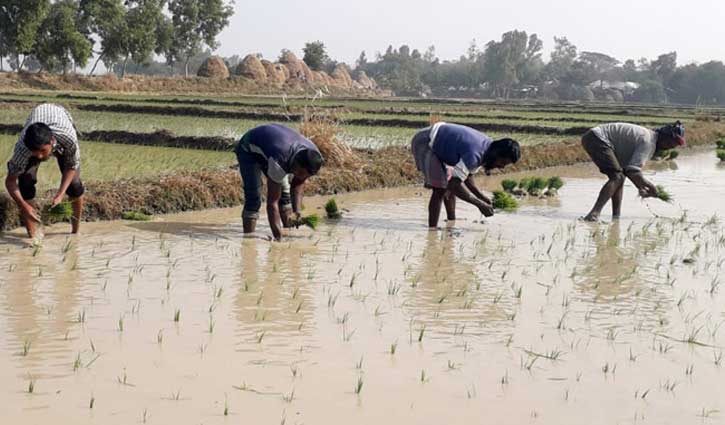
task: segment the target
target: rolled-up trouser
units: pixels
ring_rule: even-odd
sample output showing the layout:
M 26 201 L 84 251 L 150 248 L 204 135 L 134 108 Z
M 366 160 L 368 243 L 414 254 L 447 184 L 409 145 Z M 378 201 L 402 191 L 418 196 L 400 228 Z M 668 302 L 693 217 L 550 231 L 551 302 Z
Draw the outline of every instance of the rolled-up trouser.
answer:
M 608 143 L 602 140 L 591 130 L 588 130 L 582 138 L 582 146 L 599 169 L 601 173 L 609 176 L 613 174 L 622 173 L 623 171 L 622 167 L 617 158 L 613 147 Z
M 412 140 L 411 147 L 416 165 L 417 169 L 423 173 L 424 177 L 424 184 L 426 188 L 441 189 L 446 189 L 449 181 L 452 177 L 453 173 L 453 168 L 441 162 L 430 147 L 430 129 L 426 129 L 417 133 Z
M 260 162 L 264 160 L 256 154 L 248 152 L 243 149 L 238 147 L 236 153 L 239 164 L 241 177 L 243 182 L 244 204 L 242 215 L 243 218 L 258 219 L 262 201 L 261 197 L 263 168 Z M 288 210 L 292 209 L 291 202 L 291 192 L 288 177 L 285 177 L 281 183 L 282 189 L 282 195 L 279 202 L 279 206 L 281 210 Z
M 37 174 L 41 161 L 33 156 L 29 161 L 25 170 L 22 174 L 18 176 L 18 187 L 24 200 L 29 201 L 35 199 L 36 195 Z M 74 177 L 66 192 L 67 195 L 72 198 L 78 198 L 84 194 L 85 189 L 80 178 L 80 167 L 78 167 Z M 63 173 L 68 170 L 65 161 L 62 157 L 56 157 L 59 169 Z

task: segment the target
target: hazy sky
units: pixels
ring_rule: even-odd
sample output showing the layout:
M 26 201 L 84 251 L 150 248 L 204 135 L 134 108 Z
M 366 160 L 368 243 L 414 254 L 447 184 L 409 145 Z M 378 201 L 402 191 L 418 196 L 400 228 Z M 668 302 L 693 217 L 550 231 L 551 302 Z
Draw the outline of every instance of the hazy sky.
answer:
M 499 39 L 502 33 L 514 29 L 537 33 L 543 40 L 547 59 L 555 36 L 565 36 L 581 50 L 599 51 L 622 59 L 643 57 L 652 58 L 664 52 L 677 51 L 679 63 L 702 62 L 713 59 L 725 61 L 725 0 L 604 0 L 600 1 L 580 0 L 352 0 L 265 0 L 257 1 L 237 0 L 230 26 L 220 35 L 221 47 L 218 52 L 225 56 L 258 52 L 271 59 L 276 59 L 281 48 L 289 48 L 299 55 L 305 42 L 319 39 L 325 43 L 332 58 L 352 64 L 363 49 L 371 59 L 390 44 L 397 46 L 406 44 L 423 52 L 428 45 L 435 45 L 437 54 L 442 59 L 456 59 L 463 53 L 474 37 L 481 46 L 491 39 Z

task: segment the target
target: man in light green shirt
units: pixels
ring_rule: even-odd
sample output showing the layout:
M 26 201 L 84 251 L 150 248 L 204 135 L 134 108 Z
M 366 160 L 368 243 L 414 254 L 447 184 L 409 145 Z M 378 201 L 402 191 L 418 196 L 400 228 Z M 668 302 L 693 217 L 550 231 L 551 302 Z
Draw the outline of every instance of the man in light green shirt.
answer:
M 642 197 L 651 197 L 656 195 L 656 186 L 643 177 L 642 170 L 647 161 L 653 157 L 656 151 L 666 150 L 685 145 L 685 128 L 678 120 L 675 124 L 671 124 L 655 130 L 651 130 L 641 126 L 625 123 L 614 123 L 601 125 L 590 130 L 582 137 L 582 145 L 602 173 L 608 176 L 608 180 L 600 192 L 599 196 L 592 210 L 583 219 L 587 221 L 598 221 L 602 210 L 608 201 L 612 199 L 612 214 L 614 219 L 620 218 L 623 193 L 623 189 L 625 178 L 629 178 L 638 189 Z

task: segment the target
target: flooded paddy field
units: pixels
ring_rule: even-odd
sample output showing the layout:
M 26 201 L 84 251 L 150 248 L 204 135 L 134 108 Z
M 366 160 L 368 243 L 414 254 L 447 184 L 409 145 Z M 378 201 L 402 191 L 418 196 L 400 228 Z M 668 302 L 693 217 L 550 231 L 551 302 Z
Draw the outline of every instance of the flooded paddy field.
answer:
M 540 423 L 547 424 L 722 423 L 725 419 L 725 392 L 722 388 L 725 308 L 725 225 L 718 217 L 725 205 L 725 170 L 709 150 L 648 170 L 654 182 L 664 185 L 676 198 L 672 205 L 652 200 L 642 202 L 628 183 L 622 220 L 594 225 L 577 221 L 589 208 L 604 180 L 589 166 L 542 170 L 533 174 L 559 174 L 567 181 L 557 200 L 523 201 L 520 211 L 483 220 L 475 209 L 459 202 L 459 220 L 433 232 L 425 228 L 428 191 L 406 188 L 340 196 L 337 201 L 348 211 L 342 220 L 324 224 L 316 231 L 296 229 L 284 243 L 268 243 L 264 226 L 256 238 L 242 238 L 238 208 L 162 217 L 152 223 L 87 223 L 82 237 L 67 237 L 65 224 L 49 228 L 42 246 L 30 247 L 16 230 L 0 237 L 0 405 L 4 424 L 60 423 L 86 424 L 173 423 L 337 424 Z M 308 210 L 325 200 L 308 198 Z M 493 190 L 498 178 L 481 180 Z

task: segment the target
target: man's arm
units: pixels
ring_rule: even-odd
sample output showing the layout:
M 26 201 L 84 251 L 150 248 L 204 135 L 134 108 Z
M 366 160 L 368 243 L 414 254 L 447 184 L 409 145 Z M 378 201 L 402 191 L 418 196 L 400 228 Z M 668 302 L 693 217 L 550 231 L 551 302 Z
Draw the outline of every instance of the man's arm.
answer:
M 267 193 L 267 211 L 268 219 L 274 238 L 279 241 L 282 235 L 281 231 L 282 227 L 282 224 L 279 207 L 279 202 L 281 198 L 282 190 L 281 185 L 267 178 L 268 195 Z
M 469 176 L 465 181 L 465 185 L 470 192 L 477 198 L 488 204 L 491 204 L 491 199 L 487 197 L 484 193 L 479 190 L 475 184 L 473 177 Z
M 62 172 L 62 176 L 61 183 L 58 191 L 52 203 L 51 207 L 54 207 L 62 202 L 67 190 L 74 178 L 76 174 L 76 169 L 68 169 Z
M 292 207 L 294 213 L 301 214 L 302 206 L 303 191 L 304 187 L 305 180 L 299 179 L 296 176 L 292 178 L 291 187 Z
M 640 169 L 631 169 L 626 171 L 625 170 L 625 174 L 639 190 L 642 196 L 654 196 L 657 190 L 655 185 L 644 177 Z
M 10 174 L 8 174 L 5 180 L 5 186 L 9 194 L 18 206 L 21 211 L 24 215 L 29 217 L 37 222 L 42 222 L 32 206 L 24 200 L 18 186 L 18 176 Z
M 458 177 L 453 177 L 448 183 L 447 189 L 451 191 L 456 196 L 462 200 L 476 206 L 485 216 L 493 216 L 493 209 L 491 205 L 476 197 L 470 192 Z

